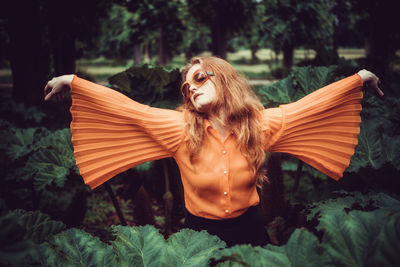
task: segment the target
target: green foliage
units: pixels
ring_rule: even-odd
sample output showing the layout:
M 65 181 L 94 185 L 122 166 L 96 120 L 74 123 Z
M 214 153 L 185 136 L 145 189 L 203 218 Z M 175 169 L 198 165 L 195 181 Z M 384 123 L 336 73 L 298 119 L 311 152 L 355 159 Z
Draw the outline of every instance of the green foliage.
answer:
M 135 66 L 128 69 L 109 78 L 110 84 L 117 86 L 121 90 L 135 100 L 141 103 L 152 104 L 152 106 L 169 107 L 174 107 L 178 101 L 180 96 L 179 91 L 180 73 L 178 69 L 169 70 L 163 67 L 156 67 L 145 64 L 141 66 Z
M 308 207 L 309 213 L 308 220 L 318 220 L 318 225 L 312 227 L 312 233 L 303 228 L 295 229 L 286 244 L 282 246 L 276 246 L 269 244 L 263 248 L 240 245 L 225 249 L 225 243 L 204 231 L 200 232 L 184 229 L 165 240 L 154 226 L 131 227 L 127 226 L 111 226 L 115 239 L 108 244 L 85 232 L 74 228 L 61 232 L 63 224 L 49 220 L 48 216 L 37 212 L 14 211 L 0 218 L 0 234 L 2 242 L 0 248 L 0 257 L 13 264 L 11 256 L 19 255 L 18 264 L 29 262 L 34 265 L 47 266 L 196 266 L 207 266 L 211 264 L 219 266 L 368 266 L 395 266 L 399 261 L 400 250 L 397 245 L 400 240 L 400 201 L 383 193 L 370 193 L 365 195 L 340 191 L 337 198 L 327 200 Z M 42 243 L 36 246 L 31 240 Z M 319 231 L 318 237 L 312 234 Z
M 191 15 L 196 19 L 198 23 L 207 26 L 211 33 L 212 42 L 211 43 L 211 52 L 215 55 L 225 58 L 227 50 L 227 43 L 230 38 L 239 33 L 249 28 L 253 21 L 256 14 L 256 1 L 234 0 L 186 0 Z
M 211 256 L 219 249 L 225 247 L 225 243 L 215 236 L 211 236 L 204 231 L 198 232 L 192 230 L 186 229 L 182 229 L 181 231 L 169 237 L 168 242 L 169 266 L 206 266 Z
M 297 68 L 293 71 L 285 78 L 277 82 L 258 88 L 258 94 L 260 95 L 263 105 L 270 107 L 293 102 L 318 89 L 334 81 L 335 70 L 335 66 L 325 67 L 314 67 L 309 66 Z
M 112 242 L 113 248 L 119 260 L 122 265 L 128 265 L 132 264 L 136 266 L 158 266 L 167 260 L 165 250 L 165 241 L 163 238 L 155 228 L 151 226 L 147 226 L 131 228 L 120 226 L 113 226 L 113 230 L 117 239 Z
M 1 142 L 0 147 L 4 152 L 5 155 L 12 160 L 17 160 L 28 154 L 32 153 L 37 148 L 36 144 L 38 141 L 49 133 L 47 129 L 43 127 L 32 128 L 24 129 L 9 127 L 8 129 L 0 131 Z
M 117 226 L 112 227 L 116 239 L 110 245 L 103 243 L 97 238 L 81 230 L 73 229 L 68 230 L 53 236 L 46 242 L 42 244 L 39 251 L 40 257 L 35 257 L 45 266 L 63 265 L 72 266 L 181 266 L 207 266 L 207 262 L 216 250 L 225 246 L 224 242 L 220 241 L 217 237 L 211 236 L 205 232 L 197 232 L 190 230 L 183 230 L 173 235 L 166 241 L 156 229 L 151 225 L 137 227 Z
M 254 248 L 248 245 L 244 245 L 236 246 L 219 251 L 214 257 L 216 261 L 220 263 L 218 266 L 265 266 L 267 262 L 269 266 L 327 266 L 330 260 L 329 256 L 324 252 L 316 236 L 309 232 L 303 229 L 296 229 L 292 234 L 289 240 L 285 246 L 278 246 L 268 245 L 263 248 L 259 247 Z
M 40 263 L 46 266 L 86 266 L 116 266 L 116 258 L 110 246 L 101 242 L 99 239 L 81 230 L 72 228 L 51 237 L 47 243 L 42 244 L 40 253 L 42 262 Z
M 324 249 L 332 258 L 332 263 L 336 266 L 379 266 L 394 263 L 400 260 L 398 247 L 388 247 L 388 242 L 393 243 L 399 240 L 400 236 L 400 201 L 394 198 L 382 193 L 377 194 L 371 193 L 364 195 L 357 192 L 351 193 L 342 191 L 338 194 L 345 195 L 342 198 L 332 199 L 315 204 L 307 218 L 318 218 L 320 223 L 317 227 L 318 231 L 323 231 L 322 245 Z
M 269 0 L 264 2 L 266 15 L 265 30 L 274 44 L 274 50 L 278 51 L 286 46 L 294 48 L 302 45 L 319 50 L 323 50 L 332 45 L 333 41 L 332 36 L 333 36 L 335 16 L 331 11 L 332 7 L 334 6 L 334 2 L 329 0 L 308 1 L 290 0 Z
M 49 132 L 44 128 L 36 128 L 20 129 L 16 128 L 1 133 L 9 143 L 9 145 L 5 152 L 11 160 L 17 160 L 28 154 L 28 158 L 23 167 L 14 170 L 10 177 L 19 180 L 24 180 L 28 181 L 33 179 L 35 190 L 40 191 L 44 189 L 48 185 L 54 184 L 58 187 L 63 187 L 71 169 L 77 171 L 73 154 L 72 145 L 70 141 L 71 135 L 69 129 L 58 130 L 53 132 Z M 15 135 L 9 135 L 11 130 Z
M 0 263 L 12 266 L 26 266 L 30 259 L 35 257 L 35 252 L 38 248 L 37 244 L 43 243 L 50 236 L 58 233 L 64 229 L 65 225 L 58 221 L 51 220 L 49 216 L 38 211 L 13 210 L 0 217 Z
M 49 235 L 53 235 L 58 233 L 65 229 L 65 225 L 62 222 L 58 221 L 51 220 L 47 214 L 42 213 L 38 211 L 28 211 L 17 209 L 8 213 L 13 214 L 18 217 L 18 223 L 24 228 L 25 232 L 24 239 L 28 239 L 33 241 L 36 243 L 41 243 L 45 241 Z
M 42 123 L 44 118 L 46 117 L 46 114 L 42 112 L 35 106 L 27 106 L 23 103 L 19 103 L 12 101 L 8 101 L 1 104 L 0 107 L 1 118 L 11 121 L 17 125 L 36 124 Z
M 358 192 L 335 191 L 334 193 L 334 197 L 330 198 L 330 199 L 309 205 L 310 212 L 307 217 L 308 221 L 317 216 L 324 216 L 331 213 L 340 212 L 340 213 L 344 210 L 360 209 L 363 210 L 374 210 L 378 209 L 390 212 L 400 210 L 400 202 L 396 199 L 386 194 L 382 193 L 377 194 L 375 193 L 369 193 L 364 195 Z
M 373 119 L 369 119 L 362 122 L 359 138 L 359 142 L 355 154 L 352 159 L 349 167 L 346 171 L 351 172 L 358 172 L 361 167 L 371 167 L 375 169 L 379 169 L 382 168 L 384 163 L 389 162 L 398 170 L 400 170 L 400 134 L 392 137 L 383 133 L 382 128 L 391 126 L 393 124 L 389 121 L 375 118 Z
M 371 167 L 377 170 L 383 167 L 384 163 L 390 163 L 395 169 L 400 170 L 400 100 L 393 97 L 386 97 L 383 99 L 376 97 L 367 92 L 366 91 L 364 98 L 361 129 L 359 137 L 359 143 L 347 171 L 357 173 L 362 168 Z
M 108 13 L 108 17 L 101 23 L 102 33 L 100 40 L 101 46 L 99 47 L 100 53 L 108 57 L 120 59 L 126 59 L 127 55 L 133 55 L 133 46 L 132 39 L 142 42 L 144 40 L 136 38 L 138 37 L 143 38 L 146 36 L 143 27 L 143 21 L 137 19 L 137 15 L 128 11 L 125 7 L 113 3 Z M 135 35 L 139 35 L 135 38 L 131 38 Z
M 32 249 L 33 251 L 34 243 L 30 240 L 24 240 L 26 230 L 18 223 L 18 216 L 14 214 L 10 213 L 0 217 L 0 262 L 6 266 L 23 266 L 25 262 L 24 258 L 28 256 Z

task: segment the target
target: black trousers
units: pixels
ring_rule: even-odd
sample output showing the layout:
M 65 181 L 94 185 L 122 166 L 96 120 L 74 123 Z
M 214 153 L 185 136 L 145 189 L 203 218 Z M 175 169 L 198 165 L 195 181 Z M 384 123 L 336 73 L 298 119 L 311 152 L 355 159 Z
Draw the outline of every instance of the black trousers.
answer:
M 239 244 L 250 244 L 253 246 L 263 246 L 269 243 L 269 237 L 267 232 L 263 225 L 261 217 L 258 211 L 258 206 L 252 206 L 245 213 L 238 217 L 230 219 L 218 220 L 207 219 L 193 215 L 186 210 L 186 214 L 184 227 L 187 228 L 198 231 L 204 230 L 213 235 L 217 235 L 222 240 L 226 242 L 228 247 L 230 247 Z

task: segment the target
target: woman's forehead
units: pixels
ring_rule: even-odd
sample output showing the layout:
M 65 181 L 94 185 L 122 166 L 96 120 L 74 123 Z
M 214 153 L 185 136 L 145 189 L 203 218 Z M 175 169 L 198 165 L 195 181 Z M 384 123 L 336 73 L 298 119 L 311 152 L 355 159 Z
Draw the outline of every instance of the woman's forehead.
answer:
M 194 73 L 196 71 L 201 68 L 201 65 L 199 64 L 194 64 L 188 71 L 186 75 L 185 80 L 190 81 L 192 76 Z

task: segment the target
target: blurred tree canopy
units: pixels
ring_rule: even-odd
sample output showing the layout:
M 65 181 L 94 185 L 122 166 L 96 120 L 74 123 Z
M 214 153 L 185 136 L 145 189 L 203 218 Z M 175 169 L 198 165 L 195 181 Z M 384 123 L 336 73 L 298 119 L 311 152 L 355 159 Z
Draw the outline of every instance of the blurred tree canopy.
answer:
M 265 7 L 265 14 L 266 18 L 265 29 L 269 34 L 272 40 L 275 51 L 283 50 L 283 64 L 285 68 L 289 70 L 293 64 L 293 52 L 296 47 L 303 46 L 314 49 L 319 57 L 325 57 L 333 47 L 333 23 L 335 19 L 335 15 L 330 12 L 334 4 L 334 0 L 317 0 L 313 1 L 301 0 L 263 0 Z M 325 59 L 325 63 L 330 64 L 332 63 L 330 59 Z M 336 53 L 333 57 L 338 57 Z
M 317 55 L 312 63 L 316 65 L 327 65 L 336 63 L 338 57 L 337 50 L 339 46 L 354 46 L 366 48 L 366 59 L 364 65 L 384 78 L 395 58 L 396 51 L 400 46 L 400 31 L 398 27 L 395 0 L 374 1 L 370 0 L 310 0 L 173 0 L 169 1 L 159 0 L 134 1 L 130 0 L 91 0 L 83 1 L 73 0 L 66 2 L 46 0 L 33 0 L 31 1 L 12 1 L 0 8 L 0 61 L 4 66 L 9 60 L 13 77 L 13 96 L 15 100 L 33 104 L 42 104 L 42 90 L 45 83 L 51 76 L 75 72 L 75 60 L 82 57 L 94 57 L 103 56 L 120 59 L 131 59 L 136 64 L 142 64 L 144 55 L 161 65 L 168 64 L 174 56 L 182 54 L 189 58 L 204 51 L 210 51 L 214 55 L 225 57 L 231 40 L 235 37 L 235 49 L 242 48 L 251 50 L 253 62 L 257 61 L 255 52 L 262 48 L 270 48 L 277 52 L 283 51 L 283 65 L 289 70 L 293 64 L 293 50 L 301 47 L 315 50 Z
M 191 15 L 201 24 L 208 26 L 211 34 L 211 47 L 210 49 L 213 55 L 215 55 L 226 58 L 228 40 L 234 36 L 234 34 L 239 33 L 246 29 L 246 27 L 254 21 L 254 17 L 256 14 L 256 1 L 240 0 L 187 0 L 188 7 Z

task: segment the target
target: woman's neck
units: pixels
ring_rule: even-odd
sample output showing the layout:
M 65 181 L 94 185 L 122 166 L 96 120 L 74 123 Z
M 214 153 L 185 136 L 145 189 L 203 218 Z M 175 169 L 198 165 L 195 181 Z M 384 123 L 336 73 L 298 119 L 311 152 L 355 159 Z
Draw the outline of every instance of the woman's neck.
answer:
M 208 118 L 212 126 L 218 133 L 222 141 L 224 142 L 229 135 L 231 131 L 231 130 L 230 126 L 226 124 L 226 122 L 224 114 L 221 111 L 220 116 L 211 116 Z

